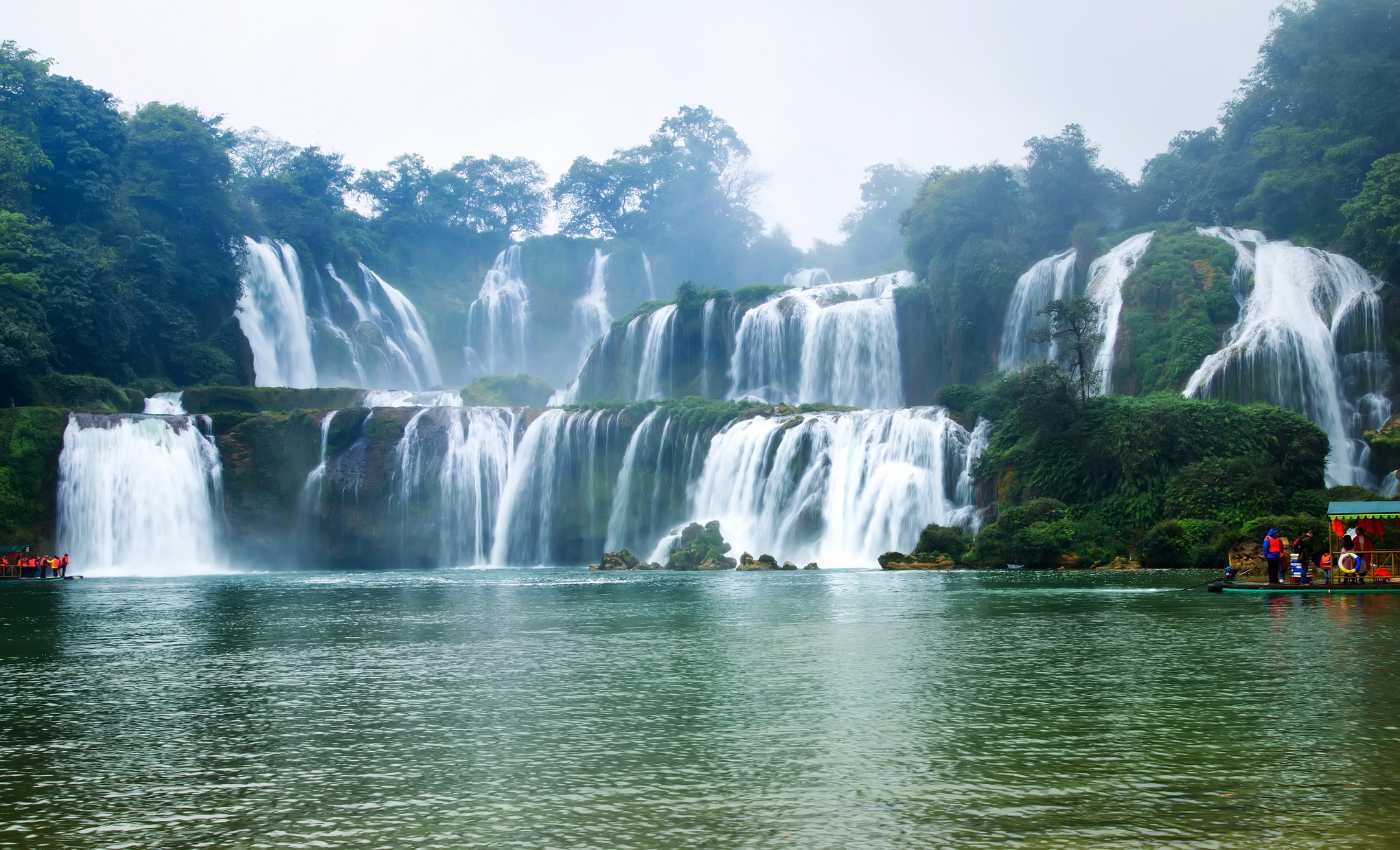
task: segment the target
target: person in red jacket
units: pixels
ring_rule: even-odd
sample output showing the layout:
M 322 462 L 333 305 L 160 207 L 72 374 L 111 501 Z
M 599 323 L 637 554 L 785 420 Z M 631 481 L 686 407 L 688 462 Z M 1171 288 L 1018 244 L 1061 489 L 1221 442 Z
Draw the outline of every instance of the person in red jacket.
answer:
M 1277 529 L 1271 527 L 1262 543 L 1262 550 L 1266 561 L 1268 580 L 1268 584 L 1278 584 L 1281 580 L 1281 573 L 1280 568 L 1284 545 Z

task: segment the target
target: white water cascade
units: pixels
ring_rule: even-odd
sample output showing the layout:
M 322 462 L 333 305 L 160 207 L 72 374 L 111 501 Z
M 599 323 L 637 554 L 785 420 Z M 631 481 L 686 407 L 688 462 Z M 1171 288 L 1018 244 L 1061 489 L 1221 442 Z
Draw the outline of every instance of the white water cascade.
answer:
M 1034 340 L 1034 333 L 1046 323 L 1041 313 L 1050 302 L 1074 296 L 1074 273 L 1077 262 L 1077 253 L 1071 250 L 1039 260 L 1019 278 L 1011 297 L 1004 322 L 997 366 L 1003 371 L 1019 370 L 1033 363 L 1057 359 L 1056 344 Z M 1130 237 L 1090 263 L 1085 294 L 1100 310 L 1098 330 L 1103 339 L 1097 351 L 1095 366 L 1101 377 L 1101 392 L 1111 392 L 1112 373 L 1122 306 L 1122 286 L 1150 246 L 1153 233 L 1147 232 Z
M 1376 486 L 1367 464 L 1367 450 L 1359 435 L 1366 429 L 1379 427 L 1390 416 L 1390 404 L 1384 392 L 1389 382 L 1389 365 L 1383 350 L 1380 281 L 1349 258 L 1283 241 L 1268 241 L 1262 232 L 1229 228 L 1203 228 L 1200 233 L 1225 240 L 1236 249 L 1237 291 L 1243 291 L 1244 279 L 1252 274 L 1253 284 L 1244 299 L 1240 317 L 1228 333 L 1222 348 L 1206 358 L 1189 380 L 1183 394 L 1188 397 L 1221 398 L 1243 402 L 1265 401 L 1303 413 L 1327 434 L 1330 448 L 1325 475 L 1329 485 L 1356 484 Z
M 370 390 L 366 392 L 360 406 L 369 408 L 388 407 L 406 408 L 411 407 L 464 407 L 464 401 L 460 393 L 449 391 Z
M 183 404 L 183 392 L 163 392 L 144 399 L 143 413 L 150 415 L 185 415 L 185 410 Z
M 492 550 L 492 536 L 512 460 L 517 419 L 516 412 L 506 408 L 480 407 L 463 408 L 429 407 L 418 411 L 406 426 L 396 450 L 397 465 L 398 505 L 404 516 L 404 534 L 419 533 L 423 526 L 437 533 L 440 565 L 485 565 Z M 425 514 L 426 522 L 409 522 L 413 513 Z
M 812 560 L 834 566 L 866 566 L 883 552 L 908 549 L 926 524 L 975 526 L 977 519 L 971 492 L 971 468 L 987 439 L 989 427 L 983 422 L 971 433 L 953 421 L 941 407 L 806 415 L 796 425 L 788 418 L 757 417 L 734 421 L 712 438 L 688 513 L 695 522 L 718 521 L 735 554 L 768 552 L 795 561 Z
M 245 238 L 247 250 L 240 297 L 235 314 L 253 352 L 255 383 L 259 386 L 314 387 L 320 385 L 426 388 L 442 383 L 442 375 L 424 321 L 409 298 L 367 266 L 359 264 L 359 290 L 341 278 L 329 264 L 323 269 L 333 288 L 313 269 L 310 293 L 304 283 L 301 264 L 295 250 L 286 243 Z
M 219 542 L 223 523 L 222 478 L 219 453 L 205 417 L 125 415 L 106 416 L 71 414 L 65 430 L 59 464 L 58 505 L 58 539 L 60 551 L 68 552 L 85 575 L 179 575 L 220 570 L 224 563 Z
M 610 256 L 596 248 L 588 270 L 589 285 L 585 293 L 576 300 L 573 307 L 573 320 L 577 337 L 580 343 L 580 366 L 595 343 L 605 335 L 613 321 L 607 302 L 607 269 Z
M 235 316 L 251 348 L 254 364 L 255 383 L 259 386 L 312 387 L 317 386 L 317 374 L 313 355 L 300 265 L 296 253 L 288 244 L 245 238 L 246 255 L 240 295 L 235 311 Z
M 500 252 L 484 278 L 477 297 L 471 304 L 468 311 L 466 345 L 467 367 L 471 375 L 511 375 L 527 372 L 527 333 L 529 294 L 523 275 L 522 248 L 517 243 Z
M 652 400 L 666 397 L 668 391 L 669 373 L 674 357 L 674 326 L 678 305 L 668 304 L 646 315 L 635 318 L 628 325 L 624 342 L 629 364 L 636 362 L 637 382 L 633 400 Z
M 825 268 L 800 268 L 784 275 L 783 284 L 789 288 L 806 289 L 814 286 L 829 285 L 833 283 L 831 276 Z
M 621 442 L 619 414 L 613 411 L 571 412 L 551 408 L 530 423 L 515 452 L 495 523 L 489 562 L 496 565 L 534 565 L 563 562 L 567 545 L 605 529 L 609 514 L 606 504 L 600 512 L 598 493 L 607 492 L 615 477 L 608 464 L 609 448 Z
M 904 404 L 894 300 L 894 289 L 914 283 L 910 272 L 899 272 L 858 281 L 818 285 L 783 292 L 745 313 L 740 321 L 730 367 L 732 399 L 756 398 L 775 403 L 821 402 L 867 408 L 893 408 Z
M 648 293 L 648 300 L 656 300 L 657 296 L 652 266 L 649 258 L 644 251 L 641 255 L 641 260 Z
M 715 322 L 717 301 L 712 298 L 705 301 L 702 311 L 701 381 L 701 396 L 709 399 L 711 390 L 710 369 L 712 350 L 716 336 Z
M 330 430 L 338 411 L 329 411 L 322 419 L 320 426 L 320 443 L 318 464 L 308 473 L 299 501 L 298 519 L 303 528 L 307 525 L 314 512 L 319 509 L 322 502 L 328 461 L 328 451 Z

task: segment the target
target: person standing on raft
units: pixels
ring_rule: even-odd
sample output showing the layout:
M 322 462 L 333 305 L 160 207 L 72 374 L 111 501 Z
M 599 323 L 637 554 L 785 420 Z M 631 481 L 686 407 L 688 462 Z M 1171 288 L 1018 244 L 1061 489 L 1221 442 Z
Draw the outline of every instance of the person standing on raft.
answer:
M 1281 582 L 1281 558 L 1284 546 L 1276 528 L 1270 528 L 1262 543 L 1262 550 L 1266 561 L 1268 581 L 1269 584 L 1276 584 Z

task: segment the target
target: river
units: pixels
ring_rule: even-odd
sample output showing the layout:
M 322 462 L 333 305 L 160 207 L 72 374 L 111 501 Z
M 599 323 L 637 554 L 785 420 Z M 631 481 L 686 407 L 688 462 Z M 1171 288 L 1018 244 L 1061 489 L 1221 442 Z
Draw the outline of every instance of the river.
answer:
M 363 573 L 294 572 L 0 585 L 0 848 L 443 848 L 1374 847 L 1400 843 L 1400 677 L 1400 598 L 1241 598 L 1181 590 L 1209 577 L 1198 573 L 1068 574 L 817 572 L 757 574 L 592 574 L 576 569 Z

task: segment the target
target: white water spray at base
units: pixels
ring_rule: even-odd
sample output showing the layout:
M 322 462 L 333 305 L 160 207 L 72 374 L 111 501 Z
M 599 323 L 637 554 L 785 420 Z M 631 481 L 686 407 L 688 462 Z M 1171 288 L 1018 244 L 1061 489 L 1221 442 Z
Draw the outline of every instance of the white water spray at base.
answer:
M 219 454 L 204 417 L 71 414 L 65 431 L 59 463 L 58 508 L 58 538 L 60 551 L 69 552 L 80 573 L 92 576 L 135 575 L 180 575 L 224 571 L 225 563 L 219 542 L 223 522 L 222 479 Z

